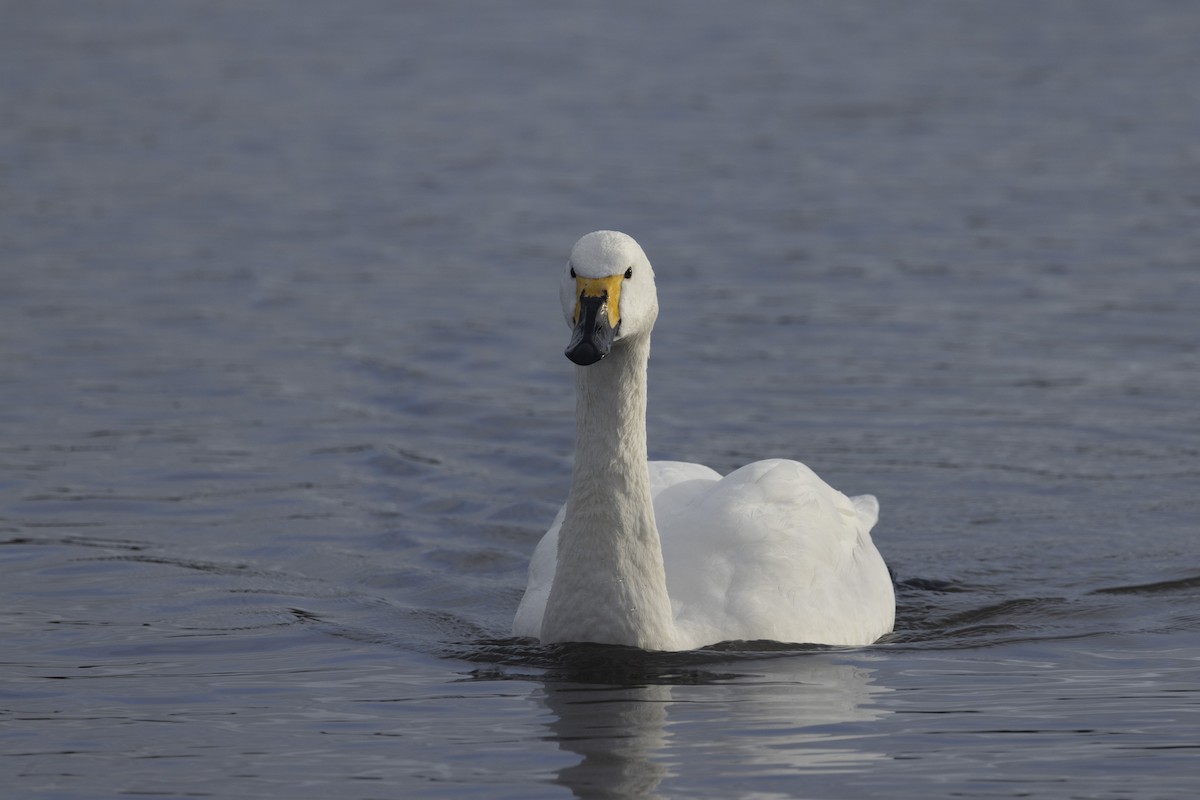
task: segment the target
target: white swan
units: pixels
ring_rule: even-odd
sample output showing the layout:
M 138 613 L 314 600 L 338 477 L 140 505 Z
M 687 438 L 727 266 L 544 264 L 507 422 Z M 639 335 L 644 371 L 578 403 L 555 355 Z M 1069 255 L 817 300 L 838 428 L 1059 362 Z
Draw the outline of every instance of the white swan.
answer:
M 879 512 L 874 496 L 845 497 L 799 462 L 777 459 L 752 463 L 723 478 L 705 465 L 646 461 L 646 378 L 650 334 L 658 309 L 653 270 L 638 242 L 623 233 L 597 230 L 576 242 L 560 283 L 564 314 L 574 333 L 565 354 L 576 363 L 577 441 L 570 496 L 533 554 L 526 590 L 513 622 L 513 635 L 553 642 L 591 642 L 633 646 L 649 650 L 686 650 L 735 639 L 842 645 L 867 645 L 892 630 L 896 603 L 889 573 L 869 534 Z

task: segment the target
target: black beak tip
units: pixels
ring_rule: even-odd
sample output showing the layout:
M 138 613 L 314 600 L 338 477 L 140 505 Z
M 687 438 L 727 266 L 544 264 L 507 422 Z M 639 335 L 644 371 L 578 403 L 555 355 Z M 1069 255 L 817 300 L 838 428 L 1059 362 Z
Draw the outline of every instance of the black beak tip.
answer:
M 580 366 L 587 366 L 597 363 L 610 352 L 614 336 L 614 329 L 609 325 L 604 307 L 607 296 L 585 297 L 581 295 L 579 317 L 573 330 L 571 340 L 564 353 L 571 361 Z
M 568 359 L 580 366 L 589 366 L 604 358 L 609 353 L 608 349 L 595 346 L 593 342 L 585 340 L 567 347 L 564 353 Z

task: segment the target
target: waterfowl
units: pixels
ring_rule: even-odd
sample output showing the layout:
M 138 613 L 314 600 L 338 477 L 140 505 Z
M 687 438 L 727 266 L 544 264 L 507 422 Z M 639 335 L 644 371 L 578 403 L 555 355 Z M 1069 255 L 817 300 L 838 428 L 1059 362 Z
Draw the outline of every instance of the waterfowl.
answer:
M 641 247 L 632 237 L 615 231 L 597 231 L 583 236 L 574 246 L 561 278 L 561 302 L 572 336 L 564 354 L 576 364 L 576 450 L 569 496 L 531 558 L 527 587 L 513 622 L 513 635 L 548 642 L 595 642 L 665 651 L 694 649 L 725 641 L 748 640 L 866 646 L 892 630 L 896 603 L 890 574 L 870 535 L 879 513 L 874 496 L 846 497 L 797 460 L 773 459 L 752 463 L 724 476 L 701 464 L 647 460 L 646 418 L 647 372 L 651 330 L 659 312 L 653 269 Z

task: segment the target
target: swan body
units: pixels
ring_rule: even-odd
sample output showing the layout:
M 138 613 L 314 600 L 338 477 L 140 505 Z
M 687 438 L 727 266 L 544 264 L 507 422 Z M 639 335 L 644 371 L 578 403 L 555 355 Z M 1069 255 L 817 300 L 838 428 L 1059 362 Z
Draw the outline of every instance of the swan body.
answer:
M 574 333 L 566 353 L 576 364 L 576 453 L 569 497 L 533 554 L 526 590 L 513 622 L 513 634 L 547 642 L 596 642 L 659 650 L 688 650 L 735 639 L 840 645 L 867 645 L 892 630 L 896 603 L 890 575 L 869 534 L 878 517 L 878 503 L 870 494 L 851 498 L 833 489 L 802 463 L 779 458 L 752 463 L 724 476 L 700 464 L 646 460 L 646 375 L 650 335 L 658 311 L 653 270 L 638 243 L 623 233 L 598 230 L 577 241 L 560 284 L 564 314 Z

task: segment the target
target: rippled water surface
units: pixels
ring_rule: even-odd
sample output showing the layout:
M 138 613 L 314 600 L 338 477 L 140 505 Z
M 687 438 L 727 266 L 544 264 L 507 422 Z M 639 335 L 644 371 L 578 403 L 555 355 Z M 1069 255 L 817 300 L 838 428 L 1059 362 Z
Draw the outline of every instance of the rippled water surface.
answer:
M 873 797 L 1191 798 L 1200 784 L 1200 410 L 1200 12 L 1194 3 L 480 3 L 148 2 L 0 3 L 0 781 L 7 797 L 209 796 L 258 798 Z M 657 267 L 662 307 L 651 360 L 650 454 L 727 470 L 765 456 L 799 457 L 847 493 L 875 492 L 884 508 L 875 538 L 898 580 L 898 630 L 876 647 L 842 650 L 742 643 L 673 656 L 590 646 L 542 647 L 507 636 L 531 550 L 566 494 L 573 439 L 573 388 L 556 292 L 559 267 L 579 234 L 606 226 L 636 235 Z

